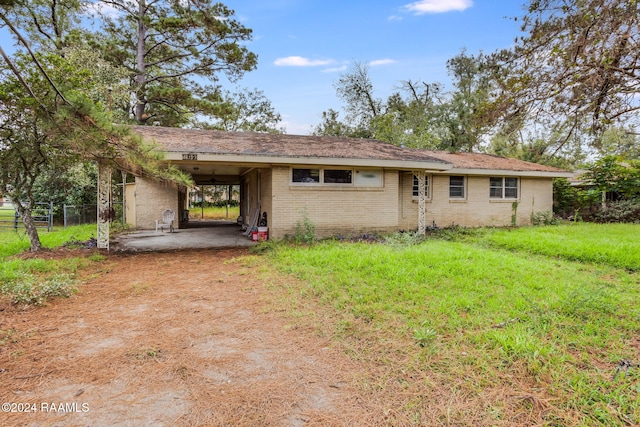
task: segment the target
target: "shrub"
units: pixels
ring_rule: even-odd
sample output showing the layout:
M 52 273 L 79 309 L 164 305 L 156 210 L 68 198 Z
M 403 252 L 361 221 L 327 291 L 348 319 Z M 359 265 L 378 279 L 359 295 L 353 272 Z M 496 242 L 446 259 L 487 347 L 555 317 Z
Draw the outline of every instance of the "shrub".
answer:
M 597 211 L 593 216 L 594 222 L 605 223 L 613 223 L 617 222 L 628 223 L 636 223 L 640 222 L 640 199 L 634 199 L 632 200 L 624 200 L 612 202 Z
M 9 295 L 13 304 L 38 305 L 44 304 L 49 298 L 58 297 L 68 297 L 76 291 L 73 281 L 68 275 L 59 275 L 61 274 L 48 277 L 40 282 L 38 278 L 32 275 L 26 275 L 21 277 L 17 280 L 3 284 L 0 288 L 3 294 Z
M 558 221 L 554 215 L 553 211 L 541 211 L 537 212 L 531 214 L 531 221 L 532 225 L 536 226 L 545 225 L 554 225 L 558 223 Z

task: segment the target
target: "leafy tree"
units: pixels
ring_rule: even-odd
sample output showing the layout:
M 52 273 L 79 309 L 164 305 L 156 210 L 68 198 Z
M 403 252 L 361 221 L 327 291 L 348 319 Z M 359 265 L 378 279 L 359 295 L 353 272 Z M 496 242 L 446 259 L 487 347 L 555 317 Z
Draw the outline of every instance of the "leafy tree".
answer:
M 522 29 L 527 35 L 518 39 L 513 49 L 496 52 L 489 63 L 494 65 L 496 81 L 500 83 L 500 89 L 490 116 L 494 123 L 502 122 L 514 129 L 520 129 L 533 123 L 543 124 L 550 132 L 564 135 L 555 142 L 558 147 L 570 142 L 575 135 L 597 137 L 609 128 L 620 123 L 633 124 L 637 118 L 640 69 L 639 0 L 530 0 L 526 14 L 522 20 Z
M 449 101 L 442 109 L 441 121 L 446 131 L 445 139 L 452 151 L 462 150 L 471 152 L 481 145 L 483 136 L 487 131 L 489 126 L 485 119 L 485 110 L 488 104 L 492 85 L 491 74 L 485 69 L 483 55 L 476 57 L 469 55 L 463 50 L 460 54 L 447 61 L 447 68 L 453 80 L 454 90 Z
M 140 139 L 130 134 L 127 129 L 113 125 L 111 118 L 97 102 L 88 96 L 96 85 L 96 81 L 83 62 L 73 62 L 84 56 L 66 55 L 66 48 L 51 52 L 33 52 L 31 44 L 14 25 L 9 12 L 14 12 L 30 3 L 16 1 L 13 8 L 0 8 L 0 25 L 7 27 L 20 43 L 22 50 L 11 58 L 0 48 L 4 64 L 0 71 L 0 191 L 9 196 L 22 216 L 30 239 L 32 251 L 38 251 L 41 246 L 31 215 L 31 210 L 35 203 L 36 181 L 48 172 L 68 169 L 79 161 L 93 160 L 112 164 L 120 169 L 130 170 L 187 185 L 191 182 L 185 175 L 161 162 L 153 148 L 142 143 Z
M 598 153 L 602 156 L 615 156 L 628 159 L 640 159 L 640 145 L 638 142 L 638 136 L 624 128 L 617 127 L 613 127 L 603 132 L 594 142 L 595 147 Z
M 618 198 L 625 199 L 630 199 L 637 198 L 640 194 L 640 160 L 636 160 L 624 161 L 614 156 L 606 156 L 594 162 L 588 166 L 587 172 L 583 175 L 583 179 L 592 184 L 595 189 L 601 192 L 611 192 L 616 194 Z
M 373 84 L 369 75 L 369 68 L 367 64 L 354 62 L 351 70 L 340 77 L 335 84 L 337 96 L 346 103 L 345 110 L 347 114 L 347 121 L 353 125 L 357 132 L 363 135 L 370 134 L 372 120 L 382 113 L 383 107 L 382 101 L 374 96 L 374 89 Z
M 251 31 L 232 18 L 234 12 L 222 4 L 204 0 L 173 1 L 167 0 L 100 0 L 100 4 L 108 6 L 118 11 L 119 15 L 114 18 L 103 13 L 101 22 L 104 36 L 95 38 L 94 44 L 112 64 L 129 69 L 130 87 L 134 102 L 118 105 L 122 110 L 131 114 L 136 123 L 178 126 L 190 123 L 196 116 L 219 117 L 235 113 L 229 103 L 225 103 L 219 87 L 201 82 L 217 82 L 221 73 L 234 82 L 246 72 L 256 68 L 257 57 L 241 44 L 251 40 Z
M 281 120 L 281 115 L 274 110 L 270 102 L 261 90 L 249 90 L 239 91 L 232 93 L 227 91 L 224 95 L 225 102 L 228 104 L 226 114 L 216 120 L 211 120 L 200 123 L 196 122 L 196 127 L 217 129 L 226 131 L 239 132 L 278 133 L 284 133 L 283 129 L 277 127 Z
M 330 109 L 322 113 L 322 120 L 313 130 L 312 134 L 320 136 L 322 135 L 327 136 L 355 136 L 355 130 L 348 124 L 339 119 L 339 112 L 332 109 Z
M 336 135 L 365 138 L 373 138 L 401 146 L 434 149 L 466 150 L 471 151 L 480 147 L 488 127 L 482 119 L 489 96 L 490 74 L 484 69 L 482 59 L 467 55 L 464 51 L 449 61 L 448 68 L 454 80 L 454 90 L 449 93 L 444 93 L 442 85 L 435 83 L 429 84 L 409 80 L 401 82 L 400 86 L 385 102 L 374 95 L 374 87 L 366 64 L 355 62 L 351 70 L 341 76 L 335 84 L 337 95 L 345 104 L 346 119 L 340 121 L 338 112 L 332 109 L 323 113 L 322 121 L 313 132 L 320 135 Z

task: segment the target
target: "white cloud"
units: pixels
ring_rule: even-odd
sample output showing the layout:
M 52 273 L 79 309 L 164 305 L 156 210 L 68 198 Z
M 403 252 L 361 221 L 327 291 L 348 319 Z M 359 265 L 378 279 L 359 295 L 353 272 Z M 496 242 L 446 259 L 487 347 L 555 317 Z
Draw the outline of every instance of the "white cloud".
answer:
M 428 13 L 442 13 L 452 11 L 462 11 L 474 5 L 472 0 L 420 0 L 406 5 L 405 4 L 404 9 L 417 15 L 420 15 Z
M 373 67 L 377 66 L 386 65 L 390 64 L 395 63 L 395 60 L 389 59 L 381 59 L 379 60 L 375 60 L 370 62 L 369 65 Z
M 396 15 L 392 15 L 388 17 L 388 21 L 401 21 L 403 18 L 400 16 Z
M 319 66 L 323 66 L 331 64 L 335 61 L 331 60 L 314 60 L 306 58 L 299 56 L 291 56 L 283 58 L 279 58 L 274 61 L 275 66 L 293 66 L 300 67 Z

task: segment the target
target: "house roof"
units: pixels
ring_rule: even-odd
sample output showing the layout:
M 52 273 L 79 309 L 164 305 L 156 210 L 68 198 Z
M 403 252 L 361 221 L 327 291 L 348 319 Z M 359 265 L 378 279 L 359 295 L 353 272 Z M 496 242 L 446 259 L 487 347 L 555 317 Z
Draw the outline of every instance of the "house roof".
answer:
M 133 131 L 147 138 L 153 139 L 168 153 L 198 153 L 222 156 L 232 160 L 233 156 L 244 159 L 252 158 L 257 161 L 261 160 L 273 163 L 278 159 L 282 159 L 289 163 L 309 163 L 309 158 L 330 163 L 343 159 L 336 164 L 344 164 L 354 160 L 360 160 L 361 165 L 380 166 L 399 166 L 435 169 L 448 169 L 452 166 L 447 162 L 434 157 L 425 152 L 407 150 L 390 144 L 374 140 L 338 137 L 237 132 L 142 126 L 133 126 Z
M 168 160 L 181 160 L 184 153 L 200 153 L 199 160 L 257 163 L 286 164 L 316 164 L 385 167 L 395 167 L 406 170 L 430 169 L 437 171 L 448 171 L 463 174 L 482 174 L 497 173 L 528 176 L 569 176 L 569 173 L 557 168 L 489 154 L 471 153 L 455 153 L 398 147 L 384 142 L 366 139 L 320 136 L 235 132 L 144 126 L 132 126 L 133 131 L 148 139 L 155 140 L 165 152 Z
M 442 161 L 450 162 L 453 166 L 452 172 L 464 173 L 487 173 L 490 171 L 506 171 L 523 175 L 540 174 L 556 176 L 569 176 L 570 173 L 558 168 L 540 164 L 524 161 L 519 159 L 502 157 L 497 155 L 480 153 L 458 152 L 453 153 L 445 151 L 419 150 Z

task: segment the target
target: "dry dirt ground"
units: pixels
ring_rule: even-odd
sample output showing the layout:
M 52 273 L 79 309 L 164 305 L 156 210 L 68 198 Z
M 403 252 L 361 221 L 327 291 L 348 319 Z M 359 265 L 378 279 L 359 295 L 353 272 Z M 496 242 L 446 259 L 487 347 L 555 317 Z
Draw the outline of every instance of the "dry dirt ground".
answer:
M 309 328 L 297 326 L 284 312 L 265 287 L 258 271 L 240 260 L 247 253 L 240 249 L 146 254 L 111 254 L 87 273 L 78 293 L 67 299 L 56 299 L 42 307 L 22 309 L 0 301 L 0 403 L 15 403 L 0 413 L 0 426 L 294 426 L 371 425 L 367 420 L 385 416 L 373 413 L 354 386 L 362 367 L 339 351 Z

